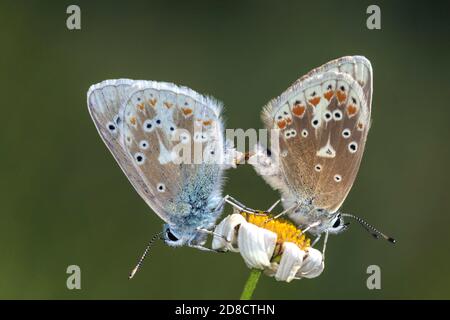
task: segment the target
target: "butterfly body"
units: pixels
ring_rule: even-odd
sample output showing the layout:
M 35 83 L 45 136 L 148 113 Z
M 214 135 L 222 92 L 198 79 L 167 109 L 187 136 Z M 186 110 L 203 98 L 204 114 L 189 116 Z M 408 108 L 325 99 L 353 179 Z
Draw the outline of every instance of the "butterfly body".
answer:
M 223 177 L 224 170 L 232 166 L 227 161 L 234 150 L 225 143 L 223 133 L 223 123 L 221 117 L 221 104 L 213 98 L 205 97 L 190 89 L 163 82 L 119 79 L 104 81 L 91 87 L 88 92 L 88 109 L 100 135 L 127 177 L 138 193 L 160 218 L 165 221 L 162 236 L 167 244 L 173 246 L 187 245 L 201 248 L 206 238 L 205 230 L 211 230 L 222 210 L 221 206 Z
M 200 168 L 195 176 L 185 181 L 180 193 L 176 196 L 172 207 L 169 212 L 172 217 L 171 223 L 164 226 L 165 230 L 170 230 L 170 233 L 180 240 L 171 242 L 168 238 L 168 231 L 164 232 L 168 244 L 174 246 L 182 245 L 187 243 L 193 245 L 203 245 L 206 240 L 206 233 L 199 231 L 199 229 L 210 230 L 215 226 L 215 223 L 222 210 L 220 203 L 223 198 L 220 192 L 217 192 L 217 186 L 221 184 L 222 177 L 221 170 L 218 170 L 217 166 L 205 164 Z

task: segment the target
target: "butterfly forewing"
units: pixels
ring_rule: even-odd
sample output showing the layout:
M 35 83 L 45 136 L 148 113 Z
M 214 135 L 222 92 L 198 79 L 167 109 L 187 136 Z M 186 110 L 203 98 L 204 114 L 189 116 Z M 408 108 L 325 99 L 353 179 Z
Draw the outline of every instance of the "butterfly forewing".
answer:
M 346 57 L 334 61 L 314 70 L 302 78 L 279 97 L 271 101 L 263 113 L 263 118 L 268 128 L 280 130 L 279 142 L 280 170 L 289 191 L 284 197 L 297 197 L 296 201 L 312 200 L 315 206 L 333 212 L 340 207 L 354 182 L 361 160 L 370 123 L 370 107 L 365 99 L 371 99 L 371 85 L 372 74 L 369 62 L 361 57 L 355 60 L 350 57 Z
M 117 80 L 107 80 L 90 87 L 87 96 L 87 101 L 89 112 L 102 139 L 135 189 L 142 198 L 148 203 L 153 200 L 145 183 L 138 173 L 122 143 L 123 124 L 122 111 L 122 107 L 128 96 L 134 90 L 133 85 L 137 82 L 129 79 L 119 79 Z
M 363 89 L 365 99 L 369 108 L 371 107 L 372 95 L 372 87 L 373 83 L 372 74 L 372 69 L 371 64 L 369 60 L 362 56 L 346 56 L 331 61 L 319 67 L 312 70 L 307 74 L 299 79 L 297 82 L 300 82 L 311 77 L 316 74 L 321 74 L 325 73 L 329 71 L 334 71 L 338 73 L 345 73 L 351 76 Z
M 172 84 L 153 82 L 149 81 L 137 87 L 135 91 L 128 97 L 123 109 L 124 125 L 123 143 L 136 170 L 147 186 L 154 199 L 150 205 L 165 221 L 175 224 L 180 224 L 179 219 L 192 213 L 192 204 L 200 206 L 212 204 L 207 200 L 216 195 L 219 199 L 222 179 L 222 167 L 220 163 L 224 153 L 223 130 L 220 115 L 220 105 L 212 99 L 206 98 L 187 88 L 179 87 Z

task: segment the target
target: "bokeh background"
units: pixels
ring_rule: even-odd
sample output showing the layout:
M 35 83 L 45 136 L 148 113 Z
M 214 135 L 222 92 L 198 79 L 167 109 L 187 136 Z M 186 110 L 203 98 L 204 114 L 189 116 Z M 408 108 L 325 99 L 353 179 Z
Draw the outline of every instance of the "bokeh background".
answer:
M 0 138 L 0 298 L 38 299 L 237 299 L 249 272 L 239 254 L 211 254 L 188 248 L 172 249 L 161 244 L 154 247 L 142 270 L 132 282 L 126 278 L 151 236 L 160 230 L 162 223 L 134 191 L 97 134 L 86 107 L 86 92 L 90 85 L 105 79 L 122 77 L 170 81 L 213 95 L 225 103 L 228 128 L 262 128 L 259 116 L 261 107 L 307 71 L 337 57 L 358 54 L 368 56 L 374 67 L 373 123 L 359 176 L 342 209 L 361 216 L 398 240 L 397 246 L 374 240 L 355 223 L 347 233 L 330 238 L 325 272 L 318 279 L 279 283 L 272 278 L 262 277 L 254 298 L 267 299 L 398 299 L 450 299 L 449 112 L 449 43 L 448 2 L 401 1 L 376 2 L 381 8 L 382 30 L 368 30 L 366 9 L 373 1 L 198 1 L 194 2 L 158 1 L 1 1 L 0 6 L 0 76 L 2 123 Z M 234 195 L 251 207 L 268 208 L 278 196 L 247 165 L 229 173 L 225 192 Z M 82 289 L 70 291 L 66 288 L 66 267 L 72 264 L 80 265 L 82 274 Z M 366 288 L 366 268 L 373 264 L 380 265 L 382 274 L 382 289 L 371 291 Z M 77 3 L 81 8 L 81 31 L 69 31 L 66 27 L 66 7 Z

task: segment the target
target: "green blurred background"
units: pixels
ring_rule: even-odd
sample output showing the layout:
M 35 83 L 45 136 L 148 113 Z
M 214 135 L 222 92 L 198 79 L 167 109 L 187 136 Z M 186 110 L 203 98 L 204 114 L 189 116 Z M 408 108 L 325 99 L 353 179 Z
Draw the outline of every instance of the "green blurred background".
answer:
M 358 54 L 368 56 L 374 67 L 373 123 L 359 176 L 342 209 L 361 216 L 398 240 L 397 246 L 374 240 L 356 224 L 344 234 L 330 238 L 325 272 L 318 278 L 284 284 L 263 276 L 255 293 L 255 298 L 280 299 L 342 298 L 371 299 L 450 298 L 449 125 L 449 5 L 443 2 L 376 2 L 381 8 L 382 30 L 368 30 L 366 9 L 373 1 L 216 1 L 184 3 L 171 1 L 121 1 L 117 3 L 102 1 L 2 1 L 0 5 L 0 86 L 2 93 L 3 126 L 1 130 L 0 227 L 0 298 L 81 299 L 176 299 L 238 298 L 249 271 L 238 254 L 211 254 L 188 248 L 172 249 L 161 244 L 153 249 L 141 272 L 130 282 L 127 277 L 150 237 L 160 230 L 162 223 L 137 195 L 101 141 L 89 116 L 86 105 L 86 92 L 90 85 L 105 79 L 122 77 L 170 81 L 213 95 L 225 103 L 228 128 L 262 128 L 259 116 L 261 107 L 307 71 L 337 57 Z M 225 192 L 234 195 L 251 207 L 268 208 L 278 197 L 248 165 L 230 172 Z M 66 267 L 72 264 L 80 265 L 82 273 L 82 289 L 70 291 L 66 288 Z M 382 274 L 382 290 L 369 291 L 366 287 L 366 268 L 373 264 L 380 265 Z M 78 3 L 82 12 L 80 32 L 66 29 L 66 7 Z

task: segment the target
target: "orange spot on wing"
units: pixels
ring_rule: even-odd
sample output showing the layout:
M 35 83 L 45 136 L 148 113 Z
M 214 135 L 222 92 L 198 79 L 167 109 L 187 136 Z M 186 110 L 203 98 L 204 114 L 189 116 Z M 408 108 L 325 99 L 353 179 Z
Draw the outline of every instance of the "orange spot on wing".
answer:
M 328 92 L 324 93 L 324 97 L 329 101 L 330 101 L 334 94 L 334 91 L 330 90 L 331 91 L 326 91 Z
M 293 106 L 292 112 L 293 114 L 298 117 L 303 117 L 304 114 L 306 110 L 306 107 L 302 105 L 297 104 Z
M 192 109 L 188 108 L 183 108 L 181 109 L 184 115 L 187 116 L 191 115 L 193 111 Z
M 357 126 L 358 128 L 358 130 L 363 130 L 363 126 L 364 128 L 363 123 L 359 122 Z
M 286 126 L 286 122 L 285 120 L 281 120 L 277 122 L 277 124 L 280 129 L 284 129 Z
M 318 102 L 319 103 L 321 99 L 320 97 L 315 97 L 313 98 L 308 100 L 308 102 L 314 106 L 317 106 Z
M 288 117 L 285 118 L 285 119 L 288 125 L 290 125 L 292 122 L 292 118 Z
M 155 107 L 156 103 L 157 103 L 157 99 L 155 97 L 154 99 L 150 99 L 149 102 L 149 104 L 153 107 Z
M 203 121 L 203 125 L 206 126 L 208 126 L 212 124 L 212 120 L 205 120 L 207 121 Z
M 136 125 L 136 118 L 133 116 L 132 116 L 129 121 L 130 121 L 130 122 L 132 125 Z
M 142 111 L 144 110 L 144 103 L 141 103 L 137 105 L 137 108 Z
M 345 101 L 347 97 L 346 93 L 342 91 L 337 91 L 336 96 L 337 94 L 337 98 L 339 102 L 340 103 L 341 103 Z
M 356 106 L 352 104 L 349 104 L 347 107 L 347 113 L 349 117 L 351 117 L 355 115 L 356 114 L 358 110 Z
M 173 105 L 173 103 L 165 102 L 164 101 L 164 106 L 168 109 L 170 109 Z

